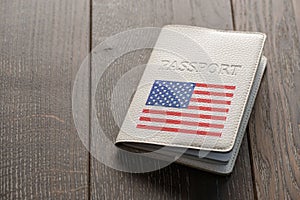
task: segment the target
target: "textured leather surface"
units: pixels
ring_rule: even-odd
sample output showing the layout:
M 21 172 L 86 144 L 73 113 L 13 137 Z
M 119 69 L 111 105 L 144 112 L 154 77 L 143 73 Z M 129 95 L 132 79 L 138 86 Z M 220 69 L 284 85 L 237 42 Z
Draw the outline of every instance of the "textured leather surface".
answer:
M 239 150 L 244 136 L 247 125 L 255 100 L 260 84 L 262 78 L 266 67 L 267 61 L 266 57 L 263 56 L 259 65 L 254 81 L 246 106 L 243 116 L 241 125 L 239 129 L 235 143 L 232 150 L 230 159 L 226 164 L 222 163 L 214 162 L 207 162 L 200 159 L 188 157 L 184 154 L 175 162 L 185 165 L 200 169 L 206 171 L 224 175 L 229 174 L 232 172 Z M 177 153 L 170 154 L 170 151 L 153 151 L 152 154 L 146 154 L 153 158 L 162 160 L 166 160 L 170 159 L 169 156 L 174 157 L 178 157 Z M 132 147 L 134 145 L 128 145 Z
M 216 151 L 223 152 L 230 151 L 236 144 L 236 140 L 241 140 L 243 134 L 240 130 L 247 125 L 247 121 L 244 115 L 252 110 L 247 105 L 248 99 L 254 99 L 256 94 L 250 94 L 253 83 L 261 78 L 257 76 L 257 71 L 262 54 L 265 39 L 265 35 L 261 33 L 257 33 L 226 31 L 221 31 L 197 27 L 172 25 L 163 28 L 153 51 L 134 97 L 115 143 L 130 142 L 145 143 Z M 236 88 L 232 91 L 226 90 L 225 93 L 232 93 L 234 97 L 213 97 L 222 100 L 228 98 L 232 104 L 226 107 L 230 112 L 223 114 L 227 117 L 220 136 L 216 137 L 207 135 L 193 134 L 155 130 L 137 129 L 137 124 L 139 124 L 142 111 L 146 107 L 146 103 L 155 80 L 178 81 L 183 82 L 202 83 L 216 85 L 234 86 Z M 215 116 L 221 115 L 220 111 L 194 111 Z M 219 93 L 225 92 L 223 89 L 215 88 L 204 88 L 210 92 Z M 220 131 L 212 127 L 200 128 L 210 132 Z M 218 170 L 221 173 L 230 171 L 228 166 L 226 169 Z M 211 118 L 203 122 L 209 123 L 214 122 Z M 187 65 L 198 65 L 193 68 L 184 67 Z M 175 112 L 177 108 L 165 108 Z M 174 124 L 175 129 L 183 127 Z M 186 165 L 193 161 L 185 161 Z M 168 66 L 164 63 L 174 63 Z M 186 63 L 184 66 L 179 63 Z
M 211 163 L 203 162 L 182 157 L 177 160 L 177 162 L 186 165 L 203 170 L 220 174 L 228 174 L 232 172 L 238 153 L 243 139 L 248 122 L 255 100 L 260 84 L 262 78 L 266 67 L 267 62 L 267 58 L 263 56 L 259 65 L 250 94 L 243 117 L 241 125 L 239 128 L 238 134 L 233 148 L 232 150 L 233 152 L 232 156 L 229 161 L 226 165 L 220 164 Z

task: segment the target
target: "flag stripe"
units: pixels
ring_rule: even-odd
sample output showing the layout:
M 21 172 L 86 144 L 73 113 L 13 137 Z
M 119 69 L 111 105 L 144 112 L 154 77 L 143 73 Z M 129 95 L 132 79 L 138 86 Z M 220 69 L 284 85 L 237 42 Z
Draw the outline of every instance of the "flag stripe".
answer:
M 221 85 L 214 84 L 210 84 L 196 83 L 196 87 L 200 87 L 211 88 L 217 88 L 224 89 L 235 90 L 236 86 Z
M 151 126 L 138 124 L 136 127 L 142 129 L 156 130 L 160 131 L 175 132 L 185 133 L 192 134 L 202 135 L 213 136 L 220 137 L 222 133 L 218 132 L 203 131 L 193 130 L 186 129 L 174 128 L 167 127 Z
M 224 128 L 227 117 L 230 107 L 232 98 L 234 94 L 233 93 L 237 86 L 228 85 L 214 84 L 168 81 L 156 80 L 151 90 L 146 103 L 146 109 L 142 109 L 142 114 L 139 118 L 139 124 L 135 127 L 142 129 L 162 131 L 214 136 L 220 137 L 222 133 L 220 130 Z M 153 106 L 160 106 L 158 107 L 151 107 Z M 219 120 L 214 122 L 214 120 Z
M 215 124 L 199 122 L 195 122 L 180 120 L 165 119 L 161 118 L 142 117 L 141 118 L 140 116 L 140 121 L 160 122 L 170 124 L 180 124 L 184 125 L 193 126 L 206 127 L 217 128 L 221 129 L 224 128 L 224 125 L 220 124 Z
M 231 103 L 231 101 L 221 100 L 208 99 L 200 98 L 191 98 L 190 101 L 193 102 L 209 103 L 216 104 L 221 104 L 230 105 Z
M 212 107 L 198 106 L 188 106 L 188 109 L 197 110 L 209 111 L 218 112 L 228 112 L 229 110 L 230 109 L 224 108 L 216 108 Z
M 194 94 L 204 95 L 217 96 L 232 97 L 233 97 L 233 93 L 229 93 L 217 92 L 206 91 L 198 90 L 194 90 Z
M 226 116 L 216 116 L 212 115 L 196 114 L 180 112 L 168 111 L 160 110 L 144 109 L 143 108 L 143 113 L 159 114 L 163 115 L 180 116 L 184 117 L 199 118 L 215 120 L 220 120 L 224 121 L 226 120 Z

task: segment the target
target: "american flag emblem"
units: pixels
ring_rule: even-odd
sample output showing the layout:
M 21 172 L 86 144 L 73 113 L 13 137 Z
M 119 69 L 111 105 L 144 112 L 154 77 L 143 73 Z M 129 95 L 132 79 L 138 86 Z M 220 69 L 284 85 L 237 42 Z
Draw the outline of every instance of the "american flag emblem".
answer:
M 233 97 L 236 86 L 199 83 L 185 82 L 180 82 L 160 80 L 155 80 L 146 102 L 138 123 L 136 128 L 143 129 L 191 134 L 203 135 L 221 137 L 227 115 L 229 111 L 232 97 Z

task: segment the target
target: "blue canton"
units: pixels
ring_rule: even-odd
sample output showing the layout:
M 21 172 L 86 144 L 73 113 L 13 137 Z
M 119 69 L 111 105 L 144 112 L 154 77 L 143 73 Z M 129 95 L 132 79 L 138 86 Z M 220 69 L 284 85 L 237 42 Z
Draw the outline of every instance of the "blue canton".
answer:
M 156 80 L 153 85 L 148 98 L 146 105 L 156 106 L 160 106 L 178 108 L 187 108 L 189 104 L 190 99 L 193 93 L 195 87 L 195 83 L 185 82 L 177 82 L 160 80 Z

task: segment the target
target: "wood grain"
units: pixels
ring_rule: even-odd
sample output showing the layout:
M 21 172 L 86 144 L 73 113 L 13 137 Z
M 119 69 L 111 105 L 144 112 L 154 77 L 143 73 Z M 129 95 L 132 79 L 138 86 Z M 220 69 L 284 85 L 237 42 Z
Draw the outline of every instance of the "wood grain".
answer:
M 98 199 L 201 199 L 253 199 L 254 197 L 247 138 L 245 138 L 234 172 L 230 177 L 221 177 L 183 166 L 173 164 L 161 170 L 144 174 L 133 174 L 116 171 L 105 166 L 94 158 L 91 161 L 91 199 Z M 232 23 L 231 6 L 229 1 L 206 1 L 202 0 L 196 1 L 150 1 L 146 0 L 140 1 L 113 1 L 93 0 L 92 43 L 94 48 L 107 37 L 120 32 L 134 28 L 151 26 L 160 27 L 166 24 L 183 24 L 225 29 L 233 29 Z M 113 113 L 110 109 L 110 102 L 112 93 L 116 83 L 124 74 L 138 65 L 147 63 L 151 50 L 141 50 L 139 51 L 131 52 L 121 57 L 111 64 L 102 77 L 98 85 L 96 99 L 92 99 L 92 104 L 97 106 L 98 120 L 107 136 L 112 140 L 115 138 L 118 133 L 119 129 L 113 117 Z M 128 85 L 128 91 L 137 86 L 139 80 L 143 71 L 139 69 L 129 77 L 133 82 L 130 89 Z M 123 99 L 124 105 L 120 105 L 120 110 L 119 114 L 122 120 L 131 99 Z M 92 65 L 92 72 L 96 66 Z
M 12 0 L 1 0 L 0 5 L 0 146 L 0 199 L 83 199 L 88 197 L 88 153 L 80 142 L 75 130 L 72 117 L 71 102 L 73 81 L 82 60 L 88 53 L 89 39 L 89 1 L 77 0 L 28 0 L 24 1 Z
M 252 115 L 249 127 L 249 131 L 254 172 L 255 187 L 258 199 L 300 199 L 300 194 L 300 114 L 300 50 L 299 34 L 300 26 L 298 14 L 300 10 L 298 1 L 284 0 L 270 1 L 262 0 L 252 1 L 248 0 L 240 1 L 235 0 L 233 4 L 235 22 L 237 30 L 249 30 L 265 32 L 268 36 L 264 53 L 268 59 L 268 64 L 267 69 Z
M 152 1 L 144 0 L 127 1 L 94 0 L 92 14 L 88 0 L 29 0 L 25 1 L 11 0 L 2 0 L 0 4 L 0 173 L 0 199 L 109 199 L 275 199 L 300 199 L 300 117 L 299 113 L 300 101 L 300 47 L 299 36 L 300 30 L 299 1 L 295 0 L 232 0 L 233 11 L 229 1 L 221 0 L 216 1 L 192 0 L 187 2 L 182 0 L 173 1 L 167 0 Z M 93 158 L 89 161 L 88 153 L 79 140 L 73 122 L 71 106 L 72 88 L 75 76 L 80 64 L 89 51 L 90 28 L 92 29 L 92 42 L 94 47 L 107 37 L 120 32 L 134 28 L 150 26 L 161 27 L 166 24 L 183 24 L 225 29 L 233 29 L 232 17 L 237 30 L 248 30 L 267 32 L 268 37 L 264 53 L 268 57 L 269 62 L 250 122 L 249 131 L 250 145 L 245 137 L 233 174 L 228 177 L 221 177 L 180 165 L 174 164 L 158 171 L 142 174 L 135 174 L 120 172 L 109 168 Z M 114 141 L 119 129 L 108 104 L 116 82 L 127 72 L 140 64 L 145 64 L 149 57 L 151 50 L 144 49 L 126 54 L 115 61 L 104 74 L 98 87 L 96 101 L 91 101 L 97 108 L 99 121 L 110 139 Z M 136 87 L 143 71 L 141 67 L 132 74 L 129 90 Z M 124 99 L 124 105 L 120 106 L 118 120 L 121 122 L 131 99 Z M 88 19 L 91 13 L 93 20 L 91 28 Z M 82 85 L 82 90 L 89 90 L 89 85 Z M 249 159 L 249 150 L 252 154 Z

